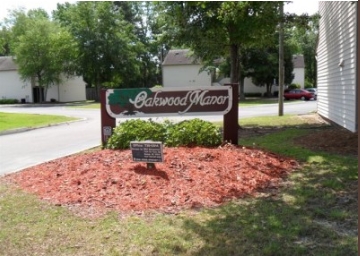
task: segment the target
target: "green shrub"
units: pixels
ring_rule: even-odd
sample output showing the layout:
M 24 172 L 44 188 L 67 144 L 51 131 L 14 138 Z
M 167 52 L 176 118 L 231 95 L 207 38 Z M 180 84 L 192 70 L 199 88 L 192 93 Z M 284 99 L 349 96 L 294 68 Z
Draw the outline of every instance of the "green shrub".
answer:
M 292 83 L 294 84 L 290 84 L 288 88 L 289 90 L 296 89 L 300 89 L 301 87 L 301 85 L 296 83 Z
M 215 146 L 219 145 L 222 141 L 220 130 L 210 122 L 204 121 L 200 119 L 196 118 L 196 119 L 182 121 L 182 122 L 174 124 L 167 124 L 166 135 L 166 145 L 171 147 L 182 146 Z
M 313 88 L 314 86 L 312 82 L 311 84 L 311 82 L 306 80 L 305 82 L 305 86 L 303 87 L 308 88 Z
M 119 124 L 114 130 L 112 135 L 109 139 L 107 143 L 107 148 L 114 149 L 125 149 L 129 148 L 131 141 L 140 141 L 147 140 L 160 141 L 165 142 L 165 128 L 163 124 L 157 123 L 151 120 L 131 119 Z
M 20 102 L 16 99 L 0 99 L 0 104 L 16 104 Z
M 165 121 L 164 123 L 158 123 L 151 120 L 130 119 L 118 125 L 114 130 L 112 135 L 109 139 L 106 147 L 110 149 L 128 149 L 131 141 L 142 141 L 147 140 L 160 141 L 167 146 L 171 147 L 182 146 L 208 146 L 208 147 L 221 145 L 222 137 L 219 129 L 210 122 L 204 121 L 200 119 L 196 119 L 188 120 L 177 123 L 173 123 L 169 121 Z

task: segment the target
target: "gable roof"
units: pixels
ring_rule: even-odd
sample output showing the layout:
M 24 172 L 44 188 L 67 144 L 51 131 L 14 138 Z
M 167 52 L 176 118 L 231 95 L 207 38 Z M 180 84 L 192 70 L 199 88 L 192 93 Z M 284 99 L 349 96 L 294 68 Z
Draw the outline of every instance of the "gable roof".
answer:
M 200 64 L 192 55 L 191 57 L 191 53 L 189 49 L 177 49 L 175 50 L 169 50 L 169 51 L 164 60 L 162 64 L 163 66 L 170 65 L 183 65 Z
M 7 71 L 18 70 L 18 68 L 16 64 L 13 59 L 13 57 L 9 56 L 0 56 L 0 71 Z
M 305 68 L 304 58 L 303 55 L 294 55 L 293 58 L 293 64 L 294 68 Z
M 177 49 L 173 50 L 169 50 L 169 51 L 162 64 L 163 66 L 170 65 L 187 65 L 200 64 L 200 62 L 196 60 L 192 55 L 191 57 L 191 53 L 189 49 Z M 293 62 L 294 68 L 305 68 L 304 58 L 303 55 L 293 55 Z

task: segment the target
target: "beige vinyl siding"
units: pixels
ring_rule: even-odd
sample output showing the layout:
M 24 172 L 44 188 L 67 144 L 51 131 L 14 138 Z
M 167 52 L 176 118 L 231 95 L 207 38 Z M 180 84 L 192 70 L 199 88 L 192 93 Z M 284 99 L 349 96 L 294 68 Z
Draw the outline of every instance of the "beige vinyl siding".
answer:
M 32 89 L 30 81 L 23 81 L 20 77 L 16 70 L 10 70 L 6 71 L 0 71 L 0 99 L 17 99 L 20 103 L 21 99 L 26 99 L 27 102 L 32 102 Z
M 317 78 L 318 92 L 318 113 L 353 132 L 357 131 L 356 99 L 356 9 L 357 5 L 351 2 L 336 2 L 331 1 L 327 2 L 320 2 L 319 7 L 320 17 L 319 43 L 317 51 L 317 67 L 318 74 Z M 338 66 L 343 61 L 343 67 Z
M 32 103 L 34 99 L 33 90 L 33 86 L 31 81 L 23 81 L 20 76 L 18 72 L 18 67 L 14 61 L 13 57 L 9 56 L 0 56 L 0 99 L 17 99 L 21 102 L 21 99 L 25 99 L 27 103 Z M 60 85 L 53 85 L 48 88 L 46 97 L 46 101 L 50 101 L 52 99 L 62 102 L 78 101 L 82 101 L 86 100 L 86 94 L 85 83 L 81 77 L 76 77 L 68 78 L 64 76 Z
M 163 66 L 163 87 L 193 87 L 200 86 L 198 87 L 207 86 L 211 86 L 211 75 L 205 71 L 199 72 L 202 66 L 200 65 L 191 65 L 185 64 L 187 65 L 171 65 Z

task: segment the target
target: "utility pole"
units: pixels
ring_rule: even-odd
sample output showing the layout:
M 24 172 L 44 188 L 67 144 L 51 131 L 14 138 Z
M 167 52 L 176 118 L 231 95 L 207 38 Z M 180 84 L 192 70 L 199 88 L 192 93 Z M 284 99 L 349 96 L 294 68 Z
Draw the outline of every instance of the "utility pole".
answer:
M 284 41 L 284 20 L 283 22 L 284 16 L 284 3 L 280 1 L 280 14 L 279 35 L 279 94 L 278 92 L 279 101 L 278 99 L 279 105 L 279 111 L 278 115 L 282 117 L 284 113 L 283 109 L 284 103 L 284 95 L 283 97 L 284 91 Z

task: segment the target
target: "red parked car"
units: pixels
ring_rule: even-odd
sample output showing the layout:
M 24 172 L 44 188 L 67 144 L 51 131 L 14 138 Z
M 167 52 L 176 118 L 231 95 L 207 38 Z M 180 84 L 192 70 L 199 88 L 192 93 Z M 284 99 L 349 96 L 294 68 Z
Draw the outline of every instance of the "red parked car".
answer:
M 287 100 L 294 99 L 307 100 L 314 99 L 314 95 L 311 93 L 305 90 L 301 89 L 294 89 L 290 90 L 286 90 L 284 93 L 284 99 Z

